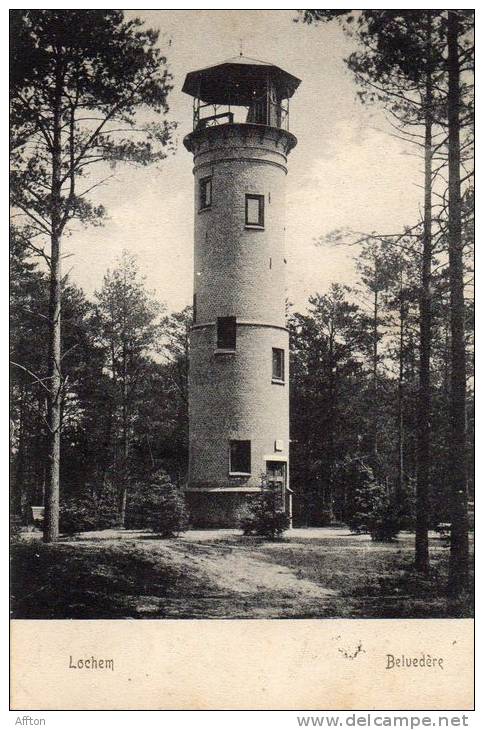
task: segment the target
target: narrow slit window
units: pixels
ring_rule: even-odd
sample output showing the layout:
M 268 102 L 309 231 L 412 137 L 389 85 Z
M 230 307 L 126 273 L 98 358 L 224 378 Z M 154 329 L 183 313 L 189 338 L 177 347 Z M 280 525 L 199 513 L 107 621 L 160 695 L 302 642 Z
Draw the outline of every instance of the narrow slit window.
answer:
M 232 440 L 230 443 L 230 455 L 229 472 L 232 474 L 251 474 L 251 442 L 247 440 Z
M 195 292 L 193 295 L 193 313 L 192 311 L 193 319 L 193 323 L 196 323 L 197 317 L 197 295 Z
M 284 382 L 284 350 L 279 348 L 272 348 L 272 379 L 280 382 Z
M 199 206 L 200 210 L 202 210 L 211 207 L 212 201 L 212 177 L 205 177 L 200 180 L 199 187 Z
M 236 347 L 236 317 L 219 317 L 217 320 L 217 349 L 224 350 L 231 350 L 235 351 Z
M 246 204 L 245 208 L 246 216 L 246 225 L 264 227 L 264 196 L 260 195 L 246 194 Z

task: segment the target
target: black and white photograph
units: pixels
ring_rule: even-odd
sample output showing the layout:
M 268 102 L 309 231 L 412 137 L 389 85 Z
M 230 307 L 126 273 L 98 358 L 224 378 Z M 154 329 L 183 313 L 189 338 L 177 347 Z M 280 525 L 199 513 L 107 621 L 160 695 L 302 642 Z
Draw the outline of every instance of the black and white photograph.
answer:
M 10 9 L 10 582 L 12 623 L 74 620 L 82 632 L 87 620 L 212 620 L 312 620 L 329 631 L 333 619 L 473 619 L 474 565 L 474 10 L 465 9 L 172 9 L 34 9 Z M 365 645 L 346 647 L 334 636 L 336 651 L 354 660 Z M 83 670 L 86 659 L 67 651 L 71 669 Z M 438 653 L 427 667 L 439 669 Z

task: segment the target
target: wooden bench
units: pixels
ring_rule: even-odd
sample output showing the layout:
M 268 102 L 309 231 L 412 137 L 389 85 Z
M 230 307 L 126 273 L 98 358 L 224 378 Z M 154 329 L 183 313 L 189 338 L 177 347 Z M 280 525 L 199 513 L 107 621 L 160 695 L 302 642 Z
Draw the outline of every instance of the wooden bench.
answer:
M 34 524 L 39 524 L 43 522 L 44 518 L 44 513 L 45 509 L 44 506 L 31 506 L 32 517 Z
M 452 523 L 448 523 L 440 522 L 436 527 L 436 532 L 438 532 L 441 539 L 446 541 L 450 540 L 451 524 Z

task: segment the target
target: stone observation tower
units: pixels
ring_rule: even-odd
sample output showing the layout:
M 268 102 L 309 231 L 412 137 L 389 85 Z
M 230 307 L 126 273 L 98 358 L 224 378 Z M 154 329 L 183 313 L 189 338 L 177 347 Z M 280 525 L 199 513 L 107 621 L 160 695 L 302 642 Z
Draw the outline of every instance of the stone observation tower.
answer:
M 301 81 L 275 65 L 241 56 L 214 66 L 188 73 L 182 90 L 193 97 L 193 130 L 183 141 L 194 157 L 195 194 L 193 323 L 190 339 L 189 400 L 189 473 L 186 493 L 194 526 L 236 526 L 239 511 L 250 496 L 261 491 L 261 474 L 278 487 L 285 510 L 290 514 L 289 465 L 289 341 L 285 318 L 285 185 L 288 152 L 296 145 L 296 137 L 289 132 L 289 101 Z

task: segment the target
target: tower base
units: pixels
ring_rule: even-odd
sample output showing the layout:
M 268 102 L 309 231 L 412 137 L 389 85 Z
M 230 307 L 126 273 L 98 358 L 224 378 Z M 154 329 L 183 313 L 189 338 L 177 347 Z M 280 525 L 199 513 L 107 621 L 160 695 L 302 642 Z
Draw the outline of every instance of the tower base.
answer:
M 190 525 L 195 528 L 240 528 L 240 520 L 254 496 L 260 493 L 260 489 L 253 489 L 249 492 L 209 491 L 196 491 L 186 490 L 185 496 L 189 511 Z

